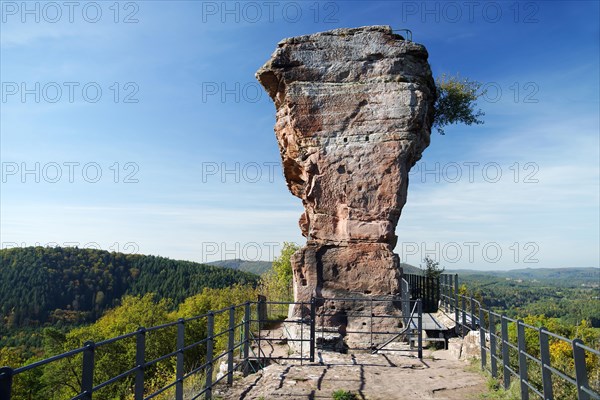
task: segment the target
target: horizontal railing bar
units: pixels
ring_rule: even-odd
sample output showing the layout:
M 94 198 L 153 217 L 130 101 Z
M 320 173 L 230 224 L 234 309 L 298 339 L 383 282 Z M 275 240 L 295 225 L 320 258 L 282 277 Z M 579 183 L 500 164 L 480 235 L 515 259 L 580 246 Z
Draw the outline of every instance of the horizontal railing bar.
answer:
M 174 356 L 178 354 L 180 350 L 176 350 L 172 352 L 159 357 L 158 358 L 151 361 L 146 362 L 145 365 L 147 366 L 151 366 L 166 359 Z
M 584 386 L 581 386 L 581 390 L 582 390 L 586 393 L 594 398 L 595 400 L 600 399 L 600 394 L 597 393 L 591 390 Z
M 517 351 L 519 351 L 518 347 L 515 345 L 509 342 L 502 342 L 502 343 L 507 345 L 513 349 Z
M 241 342 L 235 345 L 231 348 L 232 351 L 237 350 L 235 349 L 239 348 L 244 345 L 245 342 Z
M 201 340 L 186 346 L 181 349 L 181 351 L 185 351 L 184 352 L 204 343 L 208 341 L 211 338 L 203 338 Z
M 205 363 L 195 368 L 186 374 L 183 375 L 182 380 L 184 380 L 188 378 L 190 376 L 196 373 L 202 369 L 204 369 L 212 362 L 205 362 Z
M 458 297 L 460 298 L 464 298 L 466 300 L 472 301 L 477 304 L 481 307 L 481 303 L 477 300 L 473 298 L 467 296 L 461 295 L 459 293 Z
M 240 304 L 232 306 L 230 306 L 217 310 L 213 311 L 209 311 L 211 312 L 215 315 L 227 312 L 232 308 L 235 310 L 235 309 L 239 309 L 245 307 L 245 302 L 244 304 Z M 251 305 L 254 302 L 250 302 Z M 261 302 L 257 302 L 255 303 L 259 303 Z
M 553 367 L 549 365 L 544 365 L 544 367 L 551 371 L 553 373 L 557 375 L 567 381 L 576 386 L 577 384 L 575 380 L 561 371 L 556 369 Z
M 348 317 L 361 317 L 372 318 L 393 319 L 397 319 L 404 318 L 400 315 L 401 316 L 388 316 L 380 315 L 362 314 L 351 314 L 349 313 L 345 315 Z M 338 315 L 336 314 L 318 314 L 315 316 L 320 317 L 325 317 Z
M 262 302 L 258 301 L 260 302 L 253 302 L 256 304 L 279 305 L 305 305 L 310 306 L 310 302 L 294 302 L 274 301 L 266 301 Z
M 596 349 L 591 348 L 579 342 L 575 342 L 575 344 L 576 346 L 585 350 L 593 353 L 597 355 L 600 355 L 600 351 Z
M 214 386 L 222 380 L 226 378 L 228 374 L 224 374 L 224 375 L 217 379 L 212 382 L 212 386 L 210 387 Z
M 203 389 L 202 389 L 198 394 L 190 398 L 192 399 L 189 400 L 195 400 L 197 399 L 205 393 L 209 388 L 207 387 Z
M 505 368 L 512 374 L 516 377 L 518 378 L 519 376 L 517 372 L 513 370 L 510 366 L 506 365 Z
M 141 368 L 137 366 L 135 367 L 130 369 L 116 376 L 105 381 L 94 387 L 93 386 L 92 392 L 98 391 L 99 390 L 135 372 Z
M 149 400 L 155 397 L 169 389 L 175 386 L 178 382 L 178 380 L 177 380 L 173 382 L 164 387 L 153 393 L 147 397 L 144 398 L 144 400 Z
M 188 318 L 184 320 L 184 323 L 196 321 L 203 318 L 207 318 L 210 313 L 206 313 L 204 314 Z
M 211 335 L 211 339 L 215 339 L 226 334 L 229 334 L 229 330 L 227 330 L 214 334 L 213 335 L 212 337 Z
M 174 321 L 172 322 L 171 322 L 160 325 L 147 328 L 146 327 L 146 332 L 151 332 L 156 331 L 162 329 L 168 328 L 176 325 L 181 322 L 179 321 Z
M 544 399 L 544 397 L 542 393 L 538 391 L 538 389 L 532 385 L 529 381 L 525 380 L 522 379 L 521 381 L 527 386 L 535 393 L 543 399 Z
M 13 375 L 15 375 L 43 365 L 69 357 L 76 355 L 85 351 L 87 347 L 81 347 L 52 357 L 30 364 L 24 366 L 13 370 Z
M 212 362 L 213 364 L 218 360 L 223 357 L 228 355 L 229 353 L 229 351 L 226 351 L 224 352 L 219 355 L 215 357 L 213 357 Z
M 334 301 L 363 302 L 367 303 L 376 302 L 396 302 L 400 303 L 404 302 L 405 303 L 411 301 L 416 301 L 414 300 L 404 300 L 400 297 L 394 297 L 396 298 L 382 299 L 378 299 L 356 298 L 315 298 L 315 300 L 320 301 L 320 300 L 329 301 L 336 302 Z M 304 303 L 308 305 L 311 303 Z
M 526 352 L 527 351 L 520 351 L 520 353 L 525 355 L 525 356 L 531 360 L 536 362 L 538 365 L 542 365 L 542 364 L 541 360 L 540 360 Z
M 572 340 L 571 340 L 559 335 L 546 330 L 547 329 L 541 329 L 542 332 L 560 340 L 562 340 L 570 344 L 572 344 Z
M 520 324 L 525 327 L 531 329 L 538 331 L 539 329 L 539 327 L 535 327 L 531 325 L 521 321 Z
M 370 332 L 372 331 L 353 331 L 347 330 L 346 333 L 361 334 L 368 334 L 387 335 L 396 335 L 404 333 L 406 331 L 396 331 L 392 332 L 388 331 L 384 332 L 376 331 Z M 416 325 L 413 329 L 417 329 Z M 424 340 L 428 340 L 426 339 L 424 338 Z
M 255 337 L 253 340 L 257 342 L 264 341 L 274 341 L 287 340 L 287 342 L 309 342 L 312 340 L 310 339 L 300 339 L 280 338 L 266 338 L 258 336 L 259 337 Z
M 307 321 L 301 319 L 295 320 L 282 319 L 276 320 L 266 319 L 268 320 L 254 319 L 249 319 L 248 322 L 253 323 L 278 323 L 282 322 L 298 324 L 307 324 L 310 322 L 309 317 L 305 317 L 309 320 Z
M 137 334 L 138 334 L 138 331 L 134 331 L 123 335 L 108 339 L 98 342 L 94 344 L 95 348 L 97 348 L 111 344 L 115 342 L 133 337 Z
M 254 360 L 259 361 L 263 359 L 267 359 L 286 360 L 302 360 L 306 361 L 306 358 L 304 357 L 286 357 L 282 356 L 274 357 L 267 357 L 251 356 L 253 357 L 248 357 L 249 360 Z

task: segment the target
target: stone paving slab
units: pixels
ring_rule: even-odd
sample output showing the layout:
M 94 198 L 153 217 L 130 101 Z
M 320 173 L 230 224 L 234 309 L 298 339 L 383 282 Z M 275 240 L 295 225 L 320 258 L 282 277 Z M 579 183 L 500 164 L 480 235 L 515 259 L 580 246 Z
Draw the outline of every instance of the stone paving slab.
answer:
M 273 364 L 263 370 L 235 382 L 231 389 L 223 385 L 215 389 L 213 398 L 222 399 L 258 400 L 281 399 L 332 399 L 332 392 L 341 389 L 350 391 L 356 395 L 358 399 L 373 400 L 408 399 L 414 400 L 427 399 L 465 400 L 479 398 L 481 393 L 486 392 L 485 378 L 482 374 L 472 371 L 467 362 L 449 359 L 447 352 L 440 351 L 432 353 L 421 361 L 417 357 L 395 354 L 380 354 L 356 353 L 344 354 L 329 352 L 319 352 L 318 362 L 301 364 Z

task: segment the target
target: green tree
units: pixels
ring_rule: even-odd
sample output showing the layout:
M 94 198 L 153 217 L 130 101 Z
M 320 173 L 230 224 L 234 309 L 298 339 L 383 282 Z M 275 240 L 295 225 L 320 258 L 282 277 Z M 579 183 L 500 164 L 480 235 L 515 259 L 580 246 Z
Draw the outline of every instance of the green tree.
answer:
M 123 298 L 122 305 L 106 312 L 97 322 L 91 325 L 74 329 L 62 337 L 59 333 L 51 330 L 46 331 L 46 344 L 49 348 L 49 353 L 55 353 L 62 340 L 62 352 L 81 347 L 88 341 L 98 342 L 135 331 L 140 327 L 149 327 L 163 324 L 172 320 L 169 316 L 170 301 L 166 300 L 157 300 L 154 294 L 148 294 L 142 297 L 128 296 Z M 42 378 L 44 388 L 36 398 L 68 399 L 79 393 L 82 361 L 81 354 L 46 365 Z M 94 378 L 96 382 L 105 381 L 130 369 L 136 354 L 136 345 L 135 336 L 96 348 L 95 353 L 95 369 Z M 169 328 L 146 333 L 146 360 L 153 360 L 174 350 L 176 338 L 176 329 Z M 164 386 L 174 375 L 175 361 L 173 357 L 147 367 L 145 371 L 148 392 Z M 94 394 L 94 398 L 105 399 L 125 398 L 133 383 L 133 376 L 128 376 Z
M 435 104 L 435 110 L 433 127 L 437 129 L 440 134 L 445 134 L 444 127 L 455 124 L 462 123 L 466 125 L 479 124 L 483 124 L 483 120 L 479 119 L 485 114 L 480 108 L 476 112 L 478 98 L 485 94 L 485 92 L 480 91 L 482 84 L 459 76 L 449 76 L 444 74 L 436 80 L 437 98 Z
M 300 249 L 300 247 L 294 243 L 289 242 L 285 242 L 282 250 L 280 256 L 273 261 L 273 270 L 278 280 L 281 285 L 290 285 L 292 281 L 293 277 L 291 262 L 291 257 L 294 253 Z
M 291 263 L 291 256 L 301 248 L 296 243 L 285 242 L 279 257 L 274 260 L 272 265 L 272 269 L 265 273 L 261 279 L 261 293 L 266 296 L 268 300 L 277 301 L 288 301 L 292 300 L 291 286 L 293 278 L 293 273 Z
M 428 256 L 426 256 L 423 260 L 425 264 L 424 273 L 426 277 L 431 278 L 437 279 L 445 270 L 445 268 L 439 266 L 439 263 Z M 423 267 L 421 264 L 421 268 L 423 269 Z

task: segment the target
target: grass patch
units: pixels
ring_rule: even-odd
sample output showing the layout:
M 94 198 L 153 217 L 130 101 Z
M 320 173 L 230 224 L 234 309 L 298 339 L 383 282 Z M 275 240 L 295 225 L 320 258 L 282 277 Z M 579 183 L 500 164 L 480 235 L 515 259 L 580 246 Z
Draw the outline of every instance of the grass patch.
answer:
M 496 379 L 489 377 L 487 383 L 488 392 L 481 395 L 480 399 L 493 400 L 521 400 L 520 388 L 517 381 L 512 382 L 508 390 L 504 390 L 502 383 L 499 379 Z
M 351 392 L 344 390 L 339 389 L 341 390 L 334 391 L 332 395 L 333 400 L 355 400 L 357 399 L 356 395 Z

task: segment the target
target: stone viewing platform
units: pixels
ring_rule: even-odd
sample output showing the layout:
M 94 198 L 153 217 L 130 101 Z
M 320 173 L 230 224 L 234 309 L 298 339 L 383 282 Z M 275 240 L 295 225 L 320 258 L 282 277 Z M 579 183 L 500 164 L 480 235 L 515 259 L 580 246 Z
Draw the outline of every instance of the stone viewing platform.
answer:
M 423 360 L 397 352 L 391 352 L 379 354 L 359 353 L 342 354 L 334 352 L 319 352 L 314 363 L 289 363 L 273 364 L 242 379 L 235 380 L 231 387 L 222 386 L 215 388 L 214 398 L 248 400 L 269 399 L 332 399 L 333 391 L 344 390 L 354 394 L 356 399 L 381 400 L 400 399 L 439 399 L 458 400 L 477 399 L 486 391 L 486 378 L 466 361 L 457 360 L 449 350 L 427 351 Z

